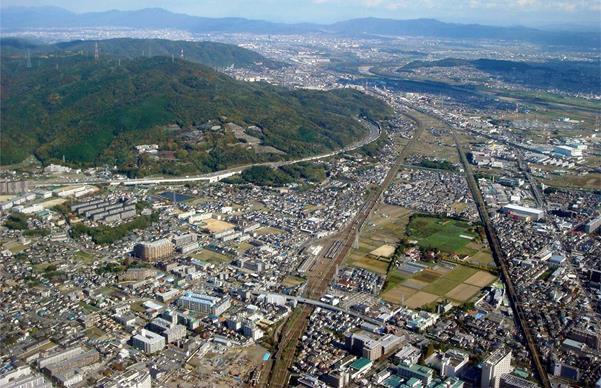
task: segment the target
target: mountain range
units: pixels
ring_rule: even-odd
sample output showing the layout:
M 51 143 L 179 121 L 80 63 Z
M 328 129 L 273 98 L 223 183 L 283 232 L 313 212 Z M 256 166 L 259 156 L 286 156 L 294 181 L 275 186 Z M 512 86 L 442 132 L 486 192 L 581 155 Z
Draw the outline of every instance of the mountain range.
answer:
M 256 67 L 267 68 L 278 68 L 285 65 L 267 58 L 256 52 L 235 45 L 204 41 L 200 42 L 186 41 L 177 41 L 162 39 L 144 39 L 118 38 L 92 41 L 88 40 L 79 40 L 49 44 L 43 44 L 19 38 L 0 38 L 0 45 L 4 56 L 24 59 L 28 54 L 32 57 L 48 55 L 72 55 L 77 54 L 92 57 L 97 47 L 100 56 L 108 56 L 119 59 L 131 59 L 141 57 L 147 57 L 162 56 L 179 58 L 183 56 L 186 60 L 216 68 L 222 68 L 232 66 L 250 68 Z
M 160 173 L 177 175 L 218 170 L 238 164 L 311 155 L 341 148 L 366 135 L 368 130 L 354 118 L 366 115 L 377 120 L 390 115 L 389 108 L 381 101 L 351 89 L 324 92 L 303 90 L 291 90 L 262 83 L 248 83 L 235 80 L 204 65 L 167 57 L 142 57 L 119 60 L 106 56 L 97 59 L 82 55 L 36 57 L 35 67 L 27 68 L 22 59 L 2 58 L 2 70 L 0 164 L 18 163 L 32 154 L 45 163 L 57 162 L 64 158 L 67 164 L 85 166 L 108 164 L 116 165 L 131 176 Z M 169 158 L 159 160 L 137 156 L 135 146 L 140 144 L 158 144 L 161 151 L 168 152 Z M 252 142 L 259 142 L 260 146 L 253 146 Z
M 369 18 L 355 19 L 324 25 L 307 23 L 289 24 L 230 17 L 226 18 L 208 18 L 175 13 L 159 8 L 150 8 L 132 11 L 124 11 L 114 10 L 101 12 L 75 13 L 56 7 L 10 7 L 2 9 L 2 31 L 22 30 L 32 28 L 62 28 L 107 27 L 147 28 L 158 29 L 165 28 L 178 29 L 196 33 L 235 33 L 240 32 L 266 34 L 320 33 L 350 36 L 420 36 L 433 38 L 478 39 L 527 42 L 545 45 L 559 45 L 598 48 L 601 43 L 599 31 L 587 31 L 543 30 L 525 27 L 505 27 L 470 24 L 447 23 L 432 19 L 396 20 L 391 19 Z

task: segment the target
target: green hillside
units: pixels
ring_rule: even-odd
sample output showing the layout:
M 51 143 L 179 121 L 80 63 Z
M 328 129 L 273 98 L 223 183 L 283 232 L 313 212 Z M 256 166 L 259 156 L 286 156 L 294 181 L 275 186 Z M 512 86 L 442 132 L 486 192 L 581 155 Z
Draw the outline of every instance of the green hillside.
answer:
M 261 83 L 246 83 L 238 81 L 202 65 L 164 57 L 140 58 L 118 62 L 107 58 L 98 62 L 79 56 L 46 59 L 38 66 L 28 69 L 19 61 L 4 60 L 2 64 L 2 130 L 0 162 L 4 164 L 17 163 L 33 153 L 45 163 L 65 159 L 68 164 L 84 166 L 115 163 L 131 175 L 143 175 L 157 172 L 171 174 L 218 170 L 235 164 L 295 157 L 319 153 L 346 146 L 366 134 L 366 129 L 354 119 L 360 114 L 377 119 L 389 114 L 388 108 L 378 100 L 353 90 L 341 90 L 329 92 L 290 90 Z M 235 137 L 231 131 L 212 131 L 210 126 L 234 123 L 258 140 L 265 149 L 260 152 Z M 134 145 L 157 143 L 162 151 L 171 151 L 169 158 L 163 159 L 136 155 Z
M 39 44 L 21 39 L 13 38 L 1 38 L 0 43 L 4 57 L 21 58 L 24 64 L 28 49 L 32 58 L 32 64 L 37 65 L 37 57 L 49 55 L 79 55 L 89 58 L 93 58 L 97 43 L 100 57 L 125 58 L 132 59 L 140 57 L 147 57 L 162 56 L 179 58 L 182 52 L 185 60 L 198 63 L 217 68 L 223 68 L 233 65 L 237 67 L 253 67 L 257 66 L 275 68 L 282 66 L 283 64 L 264 57 L 259 53 L 233 45 L 213 42 L 206 42 L 176 41 L 161 39 L 143 39 L 121 38 L 94 41 L 90 40 L 79 40 L 49 44 Z

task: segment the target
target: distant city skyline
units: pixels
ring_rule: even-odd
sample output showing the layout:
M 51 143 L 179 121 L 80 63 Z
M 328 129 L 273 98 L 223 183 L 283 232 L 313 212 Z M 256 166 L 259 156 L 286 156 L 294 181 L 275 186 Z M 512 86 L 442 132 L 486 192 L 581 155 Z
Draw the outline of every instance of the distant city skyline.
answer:
M 601 0 L 413 0 L 269 0 L 200 0 L 175 0 L 171 1 L 157 0 L 127 0 L 123 1 L 109 0 L 101 2 L 62 0 L 3 0 L 3 7 L 18 6 L 56 6 L 75 12 L 84 12 L 105 11 L 113 9 L 130 10 L 153 7 L 163 8 L 170 11 L 198 16 L 215 17 L 240 17 L 290 23 L 303 22 L 328 23 L 354 18 L 369 17 L 380 17 L 396 19 L 435 18 L 447 22 L 488 24 L 509 26 L 518 25 L 541 27 L 548 27 L 564 25 L 579 26 L 597 26 L 601 17 Z

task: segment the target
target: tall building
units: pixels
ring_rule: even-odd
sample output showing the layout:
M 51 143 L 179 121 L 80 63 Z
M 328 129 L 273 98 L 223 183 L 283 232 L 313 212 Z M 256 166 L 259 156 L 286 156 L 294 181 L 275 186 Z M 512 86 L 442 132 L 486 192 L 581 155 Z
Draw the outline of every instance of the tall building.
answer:
M 165 345 L 165 338 L 162 336 L 146 329 L 142 329 L 139 334 L 136 334 L 132 339 L 132 346 L 137 349 L 141 350 L 149 354 L 157 352 L 163 349 Z
M 485 388 L 499 388 L 500 386 L 501 375 L 510 373 L 512 371 L 511 362 L 511 351 L 501 348 L 499 348 L 490 354 L 487 359 L 483 362 L 480 387 Z
M 174 253 L 174 246 L 170 240 L 166 239 L 162 239 L 151 242 L 144 242 L 136 244 L 134 248 L 134 254 L 135 256 L 144 260 L 155 260 L 163 257 L 168 256 Z

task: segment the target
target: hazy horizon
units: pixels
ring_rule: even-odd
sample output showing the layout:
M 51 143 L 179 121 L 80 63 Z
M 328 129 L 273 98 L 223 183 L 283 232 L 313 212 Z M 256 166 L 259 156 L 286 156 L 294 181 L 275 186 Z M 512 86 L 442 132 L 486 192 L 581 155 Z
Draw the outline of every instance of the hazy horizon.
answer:
M 112 10 L 137 10 L 145 8 L 162 8 L 172 12 L 205 17 L 239 17 L 289 23 L 330 23 L 354 18 L 371 17 L 398 19 L 432 18 L 447 22 L 484 24 L 506 26 L 519 25 L 542 28 L 553 26 L 576 26 L 589 27 L 598 26 L 601 15 L 601 0 L 509 0 L 505 1 L 463 0 L 422 0 L 418 1 L 396 0 L 271 0 L 231 0 L 227 2 L 212 0 L 199 1 L 187 0 L 166 1 L 158 0 L 147 1 L 137 0 L 118 1 L 108 0 L 101 3 L 87 1 L 75 2 L 68 0 L 5 0 L 2 7 L 32 7 L 51 6 L 63 8 L 76 13 L 97 12 Z

